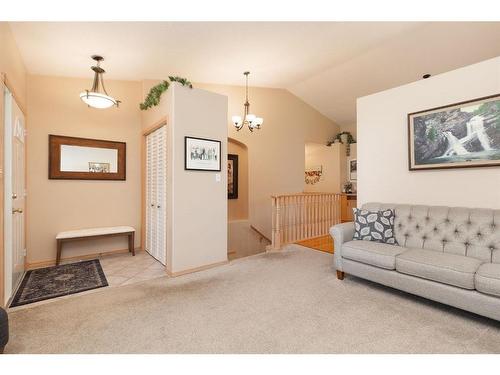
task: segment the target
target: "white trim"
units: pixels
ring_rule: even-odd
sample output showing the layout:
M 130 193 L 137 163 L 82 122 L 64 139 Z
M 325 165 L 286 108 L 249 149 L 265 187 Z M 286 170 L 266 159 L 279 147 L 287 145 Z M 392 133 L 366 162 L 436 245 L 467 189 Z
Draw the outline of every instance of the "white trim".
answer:
M 5 86 L 3 99 L 4 101 L 4 184 L 4 269 L 4 303 L 7 304 L 13 292 L 12 279 L 12 259 L 13 255 L 12 250 L 12 170 L 12 141 L 12 127 L 11 121 L 12 115 L 12 108 L 13 96 L 9 89 Z

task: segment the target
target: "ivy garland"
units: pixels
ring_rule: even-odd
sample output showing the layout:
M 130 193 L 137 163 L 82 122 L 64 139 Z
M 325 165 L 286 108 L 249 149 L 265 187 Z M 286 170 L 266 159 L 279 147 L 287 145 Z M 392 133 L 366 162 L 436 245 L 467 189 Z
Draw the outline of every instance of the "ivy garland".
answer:
M 334 139 L 327 143 L 327 146 L 331 146 L 331 144 L 335 143 L 335 141 L 339 140 L 339 143 L 343 143 L 342 140 L 342 135 L 347 135 L 347 144 L 357 143 L 356 142 L 351 133 L 346 131 L 344 131 L 339 133 L 333 138 Z
M 347 140 L 346 155 L 350 157 L 350 144 L 355 143 L 356 143 L 356 141 L 353 137 L 351 133 L 346 131 L 345 131 L 338 133 L 331 141 L 327 142 L 327 146 L 330 146 L 337 141 L 340 143 L 344 143 L 342 141 L 342 135 L 346 135 L 347 136 Z
M 150 108 L 159 104 L 160 100 L 162 94 L 167 91 L 170 85 L 170 82 L 179 82 L 182 86 L 186 86 L 192 89 L 193 88 L 192 83 L 185 78 L 180 77 L 176 76 L 169 76 L 169 81 L 165 80 L 151 88 L 143 103 L 140 104 L 140 110 L 146 110 Z

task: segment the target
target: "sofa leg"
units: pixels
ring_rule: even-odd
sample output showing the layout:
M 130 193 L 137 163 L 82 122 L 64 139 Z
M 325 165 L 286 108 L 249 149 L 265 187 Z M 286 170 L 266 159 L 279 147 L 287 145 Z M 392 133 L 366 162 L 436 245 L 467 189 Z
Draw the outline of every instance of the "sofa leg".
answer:
M 344 279 L 344 272 L 342 271 L 337 270 L 336 272 L 337 276 L 337 279 L 342 280 Z
M 3 354 L 4 352 L 4 347 L 0 347 L 0 354 Z

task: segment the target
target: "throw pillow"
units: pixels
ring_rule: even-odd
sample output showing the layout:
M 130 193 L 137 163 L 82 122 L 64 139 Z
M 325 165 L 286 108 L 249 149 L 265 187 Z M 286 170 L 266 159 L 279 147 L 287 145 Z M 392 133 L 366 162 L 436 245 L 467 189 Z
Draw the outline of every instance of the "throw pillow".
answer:
M 355 231 L 353 238 L 355 240 L 362 240 L 380 242 L 390 244 L 397 244 L 394 234 L 393 228 L 395 215 L 394 210 L 391 209 L 379 211 L 371 211 L 355 208 L 353 208 L 354 217 Z

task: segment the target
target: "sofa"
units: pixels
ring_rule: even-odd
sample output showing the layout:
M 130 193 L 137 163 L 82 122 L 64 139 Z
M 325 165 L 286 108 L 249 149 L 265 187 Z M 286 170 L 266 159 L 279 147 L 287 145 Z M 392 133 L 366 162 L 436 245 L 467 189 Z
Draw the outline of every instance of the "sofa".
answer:
M 395 213 L 393 231 L 398 245 L 353 239 L 355 229 L 353 222 L 338 224 L 329 229 L 334 241 L 334 264 L 338 279 L 343 280 L 345 273 L 449 305 L 500 321 L 500 210 L 453 207 L 375 203 L 367 203 L 360 208 L 371 211 L 393 209 Z
M 8 320 L 8 316 L 5 310 L 1 307 L 0 308 L 0 354 L 3 354 L 4 350 L 4 348 L 7 344 L 9 339 L 9 331 Z

